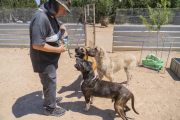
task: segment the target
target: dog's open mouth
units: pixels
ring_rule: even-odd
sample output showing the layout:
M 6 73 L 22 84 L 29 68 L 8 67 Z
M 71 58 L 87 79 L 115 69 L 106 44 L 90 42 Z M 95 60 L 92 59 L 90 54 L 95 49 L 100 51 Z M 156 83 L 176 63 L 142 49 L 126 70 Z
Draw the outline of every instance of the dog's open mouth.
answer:
M 74 66 L 77 70 L 81 71 L 80 70 L 77 64 L 75 64 Z
M 75 54 L 75 57 L 78 57 L 82 59 L 84 56 L 84 54 Z
M 81 55 L 75 54 L 75 57 L 79 57 Z

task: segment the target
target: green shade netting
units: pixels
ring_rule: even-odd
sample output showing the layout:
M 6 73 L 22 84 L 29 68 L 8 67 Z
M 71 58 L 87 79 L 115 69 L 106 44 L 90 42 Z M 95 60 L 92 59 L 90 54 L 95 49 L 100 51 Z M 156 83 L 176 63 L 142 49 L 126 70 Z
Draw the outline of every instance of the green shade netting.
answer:
M 142 64 L 146 67 L 147 67 L 158 70 L 162 68 L 164 64 L 164 61 L 159 58 L 155 57 L 155 55 L 149 53 L 146 57 L 146 59 L 142 60 Z

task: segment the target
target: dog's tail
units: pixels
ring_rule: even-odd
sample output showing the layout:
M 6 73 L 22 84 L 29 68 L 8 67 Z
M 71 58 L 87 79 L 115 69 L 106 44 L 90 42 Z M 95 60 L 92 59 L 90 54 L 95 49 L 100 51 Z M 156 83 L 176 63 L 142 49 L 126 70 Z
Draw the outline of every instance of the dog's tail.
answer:
M 135 110 L 134 105 L 134 96 L 131 92 L 131 99 L 132 107 L 133 111 L 137 114 L 140 114 Z

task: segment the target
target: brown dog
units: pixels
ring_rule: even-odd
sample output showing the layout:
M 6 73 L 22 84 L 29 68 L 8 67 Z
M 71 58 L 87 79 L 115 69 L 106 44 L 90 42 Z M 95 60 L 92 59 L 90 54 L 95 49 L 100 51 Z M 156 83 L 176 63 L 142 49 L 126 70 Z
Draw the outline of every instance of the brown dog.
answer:
M 91 62 L 93 62 L 93 66 L 91 67 L 93 67 L 93 71 L 95 71 L 97 67 L 97 63 L 95 58 L 90 56 L 88 56 L 87 51 L 88 48 L 91 48 L 89 47 L 85 47 L 87 48 L 81 47 L 79 47 L 75 49 L 76 54 L 75 57 L 78 57 L 82 59 L 83 60 L 87 60 Z
M 123 120 L 127 120 L 127 118 L 125 114 L 125 112 L 129 111 L 130 109 L 126 104 L 131 98 L 132 102 L 132 107 L 135 113 L 138 114 L 140 114 L 135 110 L 134 105 L 134 96 L 127 88 L 122 85 L 118 83 L 101 80 L 95 76 L 95 74 L 92 68 L 92 62 L 86 61 L 88 60 L 83 60 L 79 58 L 77 58 L 75 67 L 80 70 L 83 76 L 84 81 L 81 86 L 81 89 L 83 94 L 85 98 L 86 103 L 86 107 L 84 110 L 84 111 L 88 111 L 90 107 L 90 98 L 91 96 L 107 98 L 113 99 L 115 101 L 114 105 L 114 109 Z

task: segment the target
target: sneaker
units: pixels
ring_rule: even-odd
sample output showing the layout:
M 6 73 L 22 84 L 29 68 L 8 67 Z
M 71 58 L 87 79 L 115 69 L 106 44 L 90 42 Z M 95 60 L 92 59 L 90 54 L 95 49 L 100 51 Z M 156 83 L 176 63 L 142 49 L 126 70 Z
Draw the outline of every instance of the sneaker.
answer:
M 64 108 L 56 108 L 52 110 L 49 110 L 45 109 L 44 114 L 48 116 L 50 115 L 59 117 L 60 116 L 64 115 L 66 111 Z
M 58 103 L 62 101 L 63 97 L 56 97 L 56 103 Z M 43 106 L 46 107 L 45 103 L 44 102 Z

